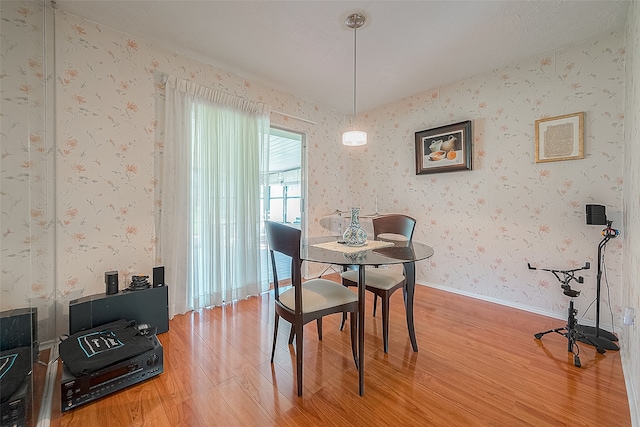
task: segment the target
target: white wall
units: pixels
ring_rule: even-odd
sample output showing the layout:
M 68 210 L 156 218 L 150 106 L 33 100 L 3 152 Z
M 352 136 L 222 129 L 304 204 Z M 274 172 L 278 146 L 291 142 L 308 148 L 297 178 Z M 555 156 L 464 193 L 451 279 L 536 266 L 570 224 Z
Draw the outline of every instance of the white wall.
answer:
M 0 208 L 1 285 L 0 310 L 30 307 L 38 307 L 39 339 L 45 341 L 54 338 L 55 293 L 54 272 L 54 243 L 55 215 L 53 195 L 54 139 L 52 133 L 52 98 L 53 78 L 51 70 L 53 61 L 52 38 L 52 12 L 42 1 L 1 1 L 0 14 L 2 18 L 0 76 L 1 81 L 0 114 L 1 143 Z
M 635 325 L 623 327 L 623 363 L 630 402 L 636 402 L 631 408 L 635 427 L 640 426 L 640 334 L 638 323 L 640 319 L 640 231 L 638 227 L 640 221 L 640 144 L 640 2 L 631 2 L 626 37 L 626 56 L 625 127 L 624 193 L 624 222 L 626 231 L 623 237 L 625 250 L 623 260 L 623 279 L 625 291 L 623 295 L 624 304 L 633 308 L 636 314 Z
M 57 242 L 58 248 L 57 299 L 64 312 L 59 318 L 59 329 L 65 330 L 69 301 L 84 295 L 104 292 L 104 271 L 119 270 L 120 288 L 128 286 L 131 274 L 150 274 L 153 266 L 161 262 L 156 257 L 155 213 L 161 201 L 155 197 L 159 183 L 154 161 L 163 146 L 163 73 L 189 79 L 227 93 L 270 104 L 273 109 L 317 122 L 313 124 L 272 114 L 272 124 L 307 134 L 309 179 L 309 220 L 312 234 L 327 232 L 318 223 L 323 216 L 347 204 L 348 188 L 344 183 L 348 170 L 348 156 L 341 155 L 340 133 L 344 119 L 333 112 L 285 93 L 273 90 L 257 82 L 234 75 L 145 41 L 69 14 L 58 12 L 56 16 L 57 126 Z
M 560 50 L 407 98 L 368 113 L 362 122 L 371 136 L 368 148 L 353 156 L 361 185 L 353 188 L 361 197 L 361 205 L 371 208 L 371 194 L 376 193 L 381 211 L 407 213 L 417 219 L 415 239 L 432 245 L 437 253 L 427 262 L 418 263 L 417 280 L 451 290 L 566 319 L 567 298 L 551 273 L 528 270 L 527 263 L 546 268 L 565 269 L 580 267 L 588 261 L 593 267 L 584 273 L 584 285 L 572 284 L 583 293 L 576 301 L 580 317 L 596 295 L 597 246 L 603 226 L 585 226 L 585 203 L 606 204 L 608 216 L 617 228 L 622 228 L 625 69 L 624 34 L 612 34 L 581 45 Z M 415 132 L 466 120 L 473 121 L 473 170 L 424 175 L 415 175 Z M 534 123 L 537 119 L 568 114 L 585 111 L 585 159 L 535 163 Z M 606 281 L 603 285 L 601 325 L 611 326 L 610 303 L 618 332 L 623 304 L 622 269 L 623 238 L 610 241 L 606 249 Z M 585 324 L 594 318 L 593 308 L 586 313 Z

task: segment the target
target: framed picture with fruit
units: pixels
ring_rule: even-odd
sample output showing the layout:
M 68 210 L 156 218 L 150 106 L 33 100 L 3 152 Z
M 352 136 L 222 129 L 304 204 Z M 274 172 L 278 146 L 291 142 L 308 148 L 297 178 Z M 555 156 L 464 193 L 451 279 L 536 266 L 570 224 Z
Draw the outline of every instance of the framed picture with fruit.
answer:
M 471 121 L 466 121 L 421 131 L 415 133 L 416 169 L 416 175 L 424 174 L 466 170 L 472 170 L 472 125 Z

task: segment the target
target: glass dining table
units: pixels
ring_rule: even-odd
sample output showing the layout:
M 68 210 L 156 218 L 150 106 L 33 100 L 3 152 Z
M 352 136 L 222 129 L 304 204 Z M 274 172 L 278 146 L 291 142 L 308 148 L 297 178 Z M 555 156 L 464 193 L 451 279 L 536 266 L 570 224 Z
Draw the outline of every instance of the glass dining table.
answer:
M 414 241 L 402 241 L 386 239 L 368 240 L 364 246 L 352 247 L 339 243 L 337 236 L 324 236 L 303 239 L 301 243 L 301 259 L 307 261 L 344 266 L 358 271 L 358 323 L 357 327 L 358 335 L 358 349 L 359 393 L 361 397 L 364 393 L 364 341 L 365 285 L 365 280 L 366 266 L 403 264 L 406 278 L 406 285 L 404 289 L 404 298 L 409 336 L 413 350 L 417 353 L 418 349 L 415 333 L 413 310 L 413 305 L 415 285 L 415 262 L 429 258 L 434 254 L 434 250 L 430 246 Z

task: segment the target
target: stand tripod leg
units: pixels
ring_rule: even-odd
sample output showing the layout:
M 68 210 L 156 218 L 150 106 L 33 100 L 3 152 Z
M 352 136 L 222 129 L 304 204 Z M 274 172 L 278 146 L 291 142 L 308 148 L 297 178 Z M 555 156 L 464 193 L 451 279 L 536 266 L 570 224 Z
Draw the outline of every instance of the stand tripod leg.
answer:
M 542 337 L 543 336 L 549 333 L 557 333 L 564 336 L 565 335 L 562 331 L 566 330 L 565 326 L 560 328 L 557 328 L 542 332 L 541 332 L 534 334 L 534 337 L 537 339 L 541 339 Z
M 579 357 L 577 353 L 576 355 L 574 352 L 574 366 L 579 367 L 581 367 L 581 362 Z
M 578 352 L 573 351 L 574 346 L 576 346 L 576 340 L 571 330 L 567 329 L 567 327 L 563 327 L 561 328 L 557 328 L 550 330 L 534 334 L 535 339 L 541 339 L 543 335 L 550 333 L 557 333 L 567 338 L 567 352 L 574 354 L 574 365 L 577 367 L 581 367 L 580 357 L 579 359 Z
M 557 333 L 563 336 L 567 339 L 567 351 L 573 354 L 573 362 L 576 367 L 581 367 L 581 363 L 579 355 L 579 348 L 577 342 L 580 341 L 592 345 L 596 348 L 597 352 L 601 354 L 607 351 L 589 336 L 584 334 L 578 327 L 576 320 L 577 311 L 574 307 L 573 299 L 571 298 L 568 310 L 567 326 L 561 328 L 557 328 L 534 334 L 535 339 L 540 339 L 545 335 L 549 333 Z
M 543 335 L 554 333 L 562 335 L 563 337 L 566 336 L 566 332 L 562 332 L 567 330 L 567 329 L 566 325 L 561 328 L 549 329 L 548 331 L 540 332 L 537 333 L 532 335 L 538 340 L 541 339 Z

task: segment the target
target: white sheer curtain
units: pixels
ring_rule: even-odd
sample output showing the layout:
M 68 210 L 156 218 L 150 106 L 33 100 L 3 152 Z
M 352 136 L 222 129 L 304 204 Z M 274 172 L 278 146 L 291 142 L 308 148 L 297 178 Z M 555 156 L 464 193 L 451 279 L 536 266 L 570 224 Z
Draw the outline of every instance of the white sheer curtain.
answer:
M 170 316 L 255 295 L 268 289 L 268 280 L 262 281 L 260 259 L 261 222 L 260 191 L 261 162 L 269 157 L 261 154 L 268 151 L 270 106 L 249 101 L 170 76 L 166 84 L 165 142 L 161 166 L 162 186 L 158 250 L 160 259 L 165 267 L 165 280 L 169 287 Z

